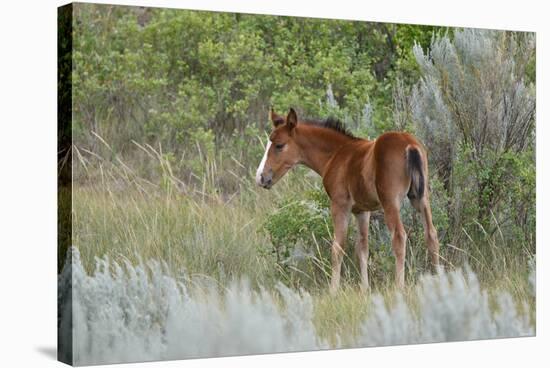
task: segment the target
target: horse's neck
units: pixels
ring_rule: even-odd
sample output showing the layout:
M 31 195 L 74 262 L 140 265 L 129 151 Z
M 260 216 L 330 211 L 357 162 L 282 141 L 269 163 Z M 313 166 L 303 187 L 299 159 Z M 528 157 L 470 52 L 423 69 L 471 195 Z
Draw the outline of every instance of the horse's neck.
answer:
M 302 129 L 308 130 L 299 136 L 301 136 L 298 143 L 301 147 L 302 151 L 302 161 L 301 163 L 315 171 L 321 176 L 323 176 L 325 166 L 335 153 L 344 145 L 353 141 L 353 138 L 347 136 L 324 128 L 306 126 Z

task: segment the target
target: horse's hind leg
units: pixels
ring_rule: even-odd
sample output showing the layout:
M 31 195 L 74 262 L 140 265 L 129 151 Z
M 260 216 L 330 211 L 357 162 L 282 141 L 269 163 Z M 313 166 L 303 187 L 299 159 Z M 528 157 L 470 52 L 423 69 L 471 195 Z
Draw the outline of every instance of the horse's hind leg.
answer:
M 396 275 L 395 274 L 397 288 L 404 288 L 404 266 L 406 251 L 406 233 L 400 217 L 400 208 L 399 201 L 389 201 L 383 204 L 385 221 L 392 238 L 392 249 L 395 257 Z
M 420 199 L 410 199 L 412 206 L 420 213 L 422 220 L 424 231 L 425 239 L 428 250 L 434 270 L 437 270 L 439 263 L 439 244 L 437 232 L 435 227 L 432 221 L 432 215 L 429 201 L 427 193 Z
M 333 203 L 331 205 L 331 212 L 334 225 L 334 239 L 331 250 L 332 260 L 332 272 L 330 289 L 331 293 L 336 293 L 340 283 L 341 267 L 343 259 L 348 226 L 350 209 L 345 206 L 341 206 Z

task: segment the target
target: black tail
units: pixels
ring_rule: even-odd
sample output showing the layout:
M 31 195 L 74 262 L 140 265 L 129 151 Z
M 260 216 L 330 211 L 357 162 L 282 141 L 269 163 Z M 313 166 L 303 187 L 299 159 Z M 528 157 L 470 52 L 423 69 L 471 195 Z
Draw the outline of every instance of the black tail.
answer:
M 423 169 L 422 157 L 419 148 L 415 146 L 409 146 L 406 153 L 407 157 L 407 167 L 408 173 L 411 178 L 411 184 L 407 195 L 409 199 L 421 199 L 424 194 L 425 181 Z

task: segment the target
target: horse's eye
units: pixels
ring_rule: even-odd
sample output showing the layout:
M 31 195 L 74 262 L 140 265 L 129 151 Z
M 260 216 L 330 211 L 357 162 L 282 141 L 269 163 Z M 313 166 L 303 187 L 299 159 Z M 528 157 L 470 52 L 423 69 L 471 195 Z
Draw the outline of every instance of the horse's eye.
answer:
M 276 144 L 275 147 L 277 150 L 282 150 L 285 145 L 284 143 L 282 144 Z

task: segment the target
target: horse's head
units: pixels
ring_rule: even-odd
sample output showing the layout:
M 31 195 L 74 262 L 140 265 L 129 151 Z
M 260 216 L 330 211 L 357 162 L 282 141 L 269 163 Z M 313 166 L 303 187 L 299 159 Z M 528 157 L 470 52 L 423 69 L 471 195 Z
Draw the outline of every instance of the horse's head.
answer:
M 296 127 L 298 121 L 296 112 L 291 108 L 286 118 L 275 113 L 272 108 L 270 116 L 274 127 L 267 144 L 264 155 L 256 173 L 256 183 L 260 186 L 267 189 L 271 188 L 279 179 L 285 175 L 287 171 L 300 162 L 301 158 L 300 150 L 295 141 Z

